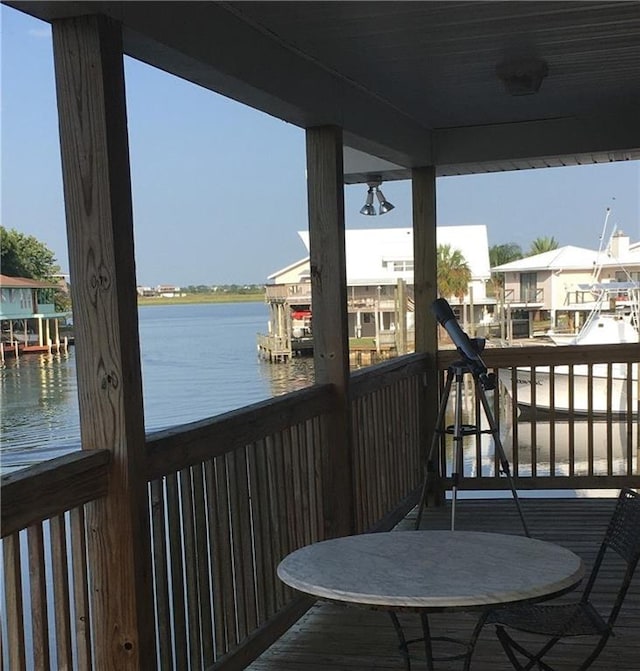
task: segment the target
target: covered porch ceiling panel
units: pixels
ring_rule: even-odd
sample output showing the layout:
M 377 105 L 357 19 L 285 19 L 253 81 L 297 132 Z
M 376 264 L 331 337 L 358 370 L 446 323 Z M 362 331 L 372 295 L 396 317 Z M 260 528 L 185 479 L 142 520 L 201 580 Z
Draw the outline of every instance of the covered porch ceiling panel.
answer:
M 303 128 L 334 123 L 344 129 L 346 183 L 360 182 L 375 172 L 387 179 L 407 178 L 411 167 L 436 164 L 438 175 L 459 174 L 639 159 L 640 151 L 640 2 L 628 2 L 181 2 L 41 2 L 13 1 L 5 3 L 45 20 L 101 12 L 123 23 L 126 54 Z M 510 95 L 496 72 L 499 65 L 520 69 L 532 59 L 544 62 L 548 71 L 537 94 Z

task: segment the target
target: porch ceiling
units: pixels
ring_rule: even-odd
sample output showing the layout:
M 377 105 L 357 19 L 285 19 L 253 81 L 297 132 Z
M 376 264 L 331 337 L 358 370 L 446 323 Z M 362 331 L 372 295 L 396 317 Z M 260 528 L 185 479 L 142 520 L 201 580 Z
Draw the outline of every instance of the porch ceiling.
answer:
M 632 159 L 640 159 L 640 2 L 621 2 L 187 2 L 44 2 L 12 1 L 4 3 L 45 20 L 101 12 L 119 20 L 125 25 L 125 49 L 129 55 L 301 127 L 336 124 L 344 128 L 346 182 L 364 181 L 374 172 L 388 179 L 406 178 L 410 167 L 435 164 L 439 175 L 459 174 Z M 533 58 L 545 60 L 548 71 L 537 94 L 509 96 L 495 67 Z

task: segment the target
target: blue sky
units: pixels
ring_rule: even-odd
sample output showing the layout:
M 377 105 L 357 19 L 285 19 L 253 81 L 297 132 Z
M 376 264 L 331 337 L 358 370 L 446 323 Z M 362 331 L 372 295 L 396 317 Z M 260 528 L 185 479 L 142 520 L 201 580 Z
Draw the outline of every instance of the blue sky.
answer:
M 307 227 L 304 131 L 128 58 L 125 62 L 138 285 L 263 283 L 269 274 L 305 256 L 305 249 L 296 232 Z M 486 224 L 490 245 L 515 242 L 525 250 L 537 236 L 553 236 L 561 243 L 598 249 L 606 208 L 612 207 L 611 223 L 628 233 L 633 241 L 640 240 L 640 161 L 613 164 L 446 178 L 437 180 L 437 212 L 439 225 Z M 62 269 L 68 268 L 50 26 L 1 5 L 1 224 L 38 238 L 53 250 Z M 384 183 L 384 196 L 397 207 L 382 217 L 364 217 L 358 213 L 367 190 L 364 185 L 348 186 L 345 193 L 346 226 L 352 228 L 411 226 L 410 182 Z

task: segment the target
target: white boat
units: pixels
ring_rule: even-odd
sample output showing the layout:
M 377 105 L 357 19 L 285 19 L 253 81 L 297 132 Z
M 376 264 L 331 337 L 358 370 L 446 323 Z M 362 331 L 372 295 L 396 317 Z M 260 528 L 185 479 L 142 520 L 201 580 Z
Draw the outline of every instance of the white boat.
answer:
M 530 415 L 534 411 L 540 415 L 554 413 L 564 415 L 571 412 L 576 416 L 610 417 L 618 418 L 638 415 L 638 363 L 621 363 L 565 366 L 539 366 L 533 371 L 528 367 L 517 367 L 515 378 L 515 397 L 522 416 Z M 597 297 L 594 307 L 578 334 L 566 337 L 549 334 L 555 344 L 572 346 L 605 344 L 640 343 L 639 315 L 638 302 L 640 295 L 640 286 L 637 282 L 617 283 L 591 284 L 589 288 Z M 513 382 L 511 370 L 500 370 L 500 379 L 509 394 L 513 396 Z

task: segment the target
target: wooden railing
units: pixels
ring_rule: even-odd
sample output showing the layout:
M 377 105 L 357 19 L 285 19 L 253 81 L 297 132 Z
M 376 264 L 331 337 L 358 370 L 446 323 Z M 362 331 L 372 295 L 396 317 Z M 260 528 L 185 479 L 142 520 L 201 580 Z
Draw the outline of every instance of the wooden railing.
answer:
M 512 303 L 523 304 L 535 303 L 536 304 L 544 302 L 544 288 L 533 288 L 525 289 L 521 288 L 517 289 L 509 288 L 511 289 L 505 289 L 504 296 L 504 302 L 508 304 Z
M 640 485 L 638 345 L 601 345 L 573 347 L 538 347 L 487 349 L 483 354 L 483 361 L 498 380 L 496 391 L 486 394 L 492 404 L 492 412 L 500 429 L 499 434 L 517 487 L 523 489 L 569 489 L 614 488 Z M 465 438 L 463 478 L 459 487 L 472 490 L 502 489 L 507 487 L 507 480 L 500 475 L 498 460 L 490 436 Z M 483 414 L 468 386 L 462 421 L 487 428 Z M 440 443 L 440 463 L 452 460 L 451 441 L 447 435 Z M 439 363 L 442 372 L 458 357 L 454 351 L 441 352 Z M 600 368 L 607 376 L 603 387 L 598 387 L 596 374 Z M 622 378 L 614 387 L 612 373 L 615 365 Z M 532 406 L 525 415 L 519 405 L 524 400 Z M 577 406 L 585 389 L 586 409 Z M 560 410 L 567 398 L 570 405 L 565 412 Z M 600 415 L 597 411 L 602 405 L 606 408 Z M 545 408 L 549 397 L 551 408 Z M 546 383 L 548 377 L 550 381 L 548 393 Z
M 263 644 L 263 630 L 269 625 L 271 633 L 285 629 L 309 606 L 309 602 L 295 597 L 276 577 L 276 566 L 288 552 L 324 537 L 322 510 L 322 447 L 326 424 L 336 403 L 331 385 L 319 385 L 179 429 L 157 433 L 149 437 L 149 471 L 152 523 L 156 619 L 158 628 L 158 668 L 241 668 Z
M 311 300 L 311 285 L 308 283 L 287 284 L 266 285 L 265 292 L 265 297 L 267 302 L 285 302 L 294 304 L 299 303 L 309 303 Z
M 318 385 L 207 420 L 148 435 L 146 449 L 149 513 L 151 522 L 154 601 L 148 610 L 156 625 L 158 669 L 241 669 L 304 612 L 311 603 L 284 588 L 275 575 L 279 559 L 296 548 L 326 537 L 323 504 L 332 484 L 323 480 L 323 445 L 338 400 L 332 385 Z M 5 614 L 5 668 L 92 668 L 91 631 L 85 509 L 108 492 L 108 453 L 88 450 L 2 477 L 2 523 Z M 349 385 L 352 434 L 354 532 L 391 528 L 415 503 L 422 477 L 422 460 L 427 441 L 420 438 L 423 415 L 437 411 L 423 406 L 428 357 L 412 354 L 355 372 Z M 618 421 L 535 416 L 524 423 L 517 415 L 517 400 L 502 391 L 488 392 L 518 489 L 639 486 L 637 414 Z M 637 345 L 610 347 L 552 347 L 487 349 L 483 360 L 494 373 L 519 367 L 538 371 L 545 367 L 624 364 L 637 365 Z M 489 438 L 482 434 L 465 446 L 462 489 L 506 489 Z M 458 357 L 454 351 L 441 351 L 438 362 L 442 373 Z M 443 464 L 452 459 L 448 435 L 438 450 Z M 477 400 L 469 396 L 468 413 L 478 413 Z
M 411 355 L 379 364 L 373 369 L 364 369 L 352 374 L 351 391 L 351 412 L 354 473 L 354 504 L 357 532 L 393 527 L 395 516 L 403 517 L 414 504 L 422 475 L 422 456 L 420 439 L 420 412 L 426 369 L 425 356 Z
M 92 669 L 91 636 L 91 616 L 88 593 L 89 587 L 86 547 L 87 532 L 84 505 L 107 494 L 109 451 L 73 453 L 3 477 L 1 510 L 4 590 L 4 608 L 7 637 L 7 668 L 16 671 L 29 668 L 42 669 Z

